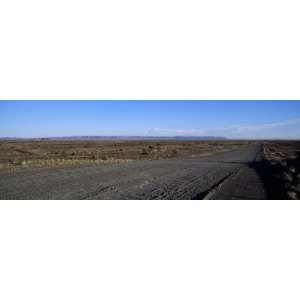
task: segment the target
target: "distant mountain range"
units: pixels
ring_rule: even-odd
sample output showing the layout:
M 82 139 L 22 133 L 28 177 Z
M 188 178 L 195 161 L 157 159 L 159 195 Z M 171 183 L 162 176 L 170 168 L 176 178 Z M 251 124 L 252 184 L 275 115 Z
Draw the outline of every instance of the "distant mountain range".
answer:
M 71 136 L 69 137 L 58 137 L 36 138 L 26 138 L 8 137 L 0 138 L 0 140 L 5 141 L 24 140 L 47 141 L 113 141 L 117 140 L 128 141 L 135 141 L 160 140 L 173 141 L 171 140 L 180 141 L 211 141 L 228 140 L 224 137 L 214 136 Z

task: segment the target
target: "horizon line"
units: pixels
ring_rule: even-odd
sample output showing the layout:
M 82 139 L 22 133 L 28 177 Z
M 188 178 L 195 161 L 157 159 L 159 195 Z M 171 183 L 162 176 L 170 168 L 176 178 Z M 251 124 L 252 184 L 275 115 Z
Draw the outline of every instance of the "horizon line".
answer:
M 225 140 L 296 140 L 300 140 L 300 138 L 293 138 L 283 137 L 273 138 L 269 137 L 259 138 L 251 137 L 253 138 L 232 138 L 224 136 L 204 135 L 158 135 L 160 136 L 152 135 L 72 135 L 70 136 L 52 136 L 44 137 L 46 136 L 34 137 L 17 137 L 15 136 L 11 137 L 7 136 L 3 137 L 0 137 L 0 140 L 30 140 L 53 139 L 70 139 L 83 138 L 81 139 L 88 138 L 86 139 L 95 138 L 130 138 L 141 138 L 149 139 L 158 138 L 156 139 L 163 138 L 161 139 L 169 138 L 167 139 L 176 138 L 182 138 L 186 139 L 190 138 L 193 139 L 198 138 L 207 139 L 207 140 L 211 139 L 218 140 L 216 139 Z

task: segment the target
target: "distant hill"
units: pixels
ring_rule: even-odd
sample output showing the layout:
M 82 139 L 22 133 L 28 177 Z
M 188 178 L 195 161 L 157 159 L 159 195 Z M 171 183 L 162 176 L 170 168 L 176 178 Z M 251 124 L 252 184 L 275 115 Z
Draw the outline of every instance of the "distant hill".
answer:
M 4 141 L 23 140 L 47 141 L 113 141 L 117 140 L 130 141 L 140 141 L 138 140 L 144 141 L 151 140 L 182 141 L 211 141 L 228 140 L 224 137 L 212 136 L 71 136 L 69 137 L 59 137 L 37 138 L 15 138 L 10 137 L 0 138 L 0 140 Z

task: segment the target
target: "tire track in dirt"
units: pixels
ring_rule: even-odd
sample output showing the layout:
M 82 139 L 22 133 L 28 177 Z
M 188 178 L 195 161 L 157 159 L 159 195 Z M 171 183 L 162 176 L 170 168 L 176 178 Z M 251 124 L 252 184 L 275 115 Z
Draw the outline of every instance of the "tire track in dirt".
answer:
M 124 164 L 112 165 L 59 168 L 54 168 L 47 170 L 26 170 L 14 173 L 0 172 L 0 199 L 202 199 L 212 195 L 217 198 L 224 197 L 231 199 L 238 196 L 247 198 L 262 194 L 262 183 L 253 170 L 249 166 L 253 163 L 260 160 L 262 148 L 258 143 L 231 151 L 200 158 L 147 161 L 137 161 Z

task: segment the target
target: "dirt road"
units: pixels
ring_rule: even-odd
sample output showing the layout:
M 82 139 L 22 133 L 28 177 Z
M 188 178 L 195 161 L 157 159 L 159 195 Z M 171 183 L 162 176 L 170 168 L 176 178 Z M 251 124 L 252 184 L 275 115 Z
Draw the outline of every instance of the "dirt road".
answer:
M 0 172 L 0 199 L 262 199 L 266 197 L 262 180 L 255 169 L 261 163 L 262 149 L 261 144 L 252 144 L 233 151 L 205 157 L 181 159 L 145 161 L 137 161 L 116 165 L 107 165 L 29 170 L 23 170 L 11 173 L 7 172 Z

